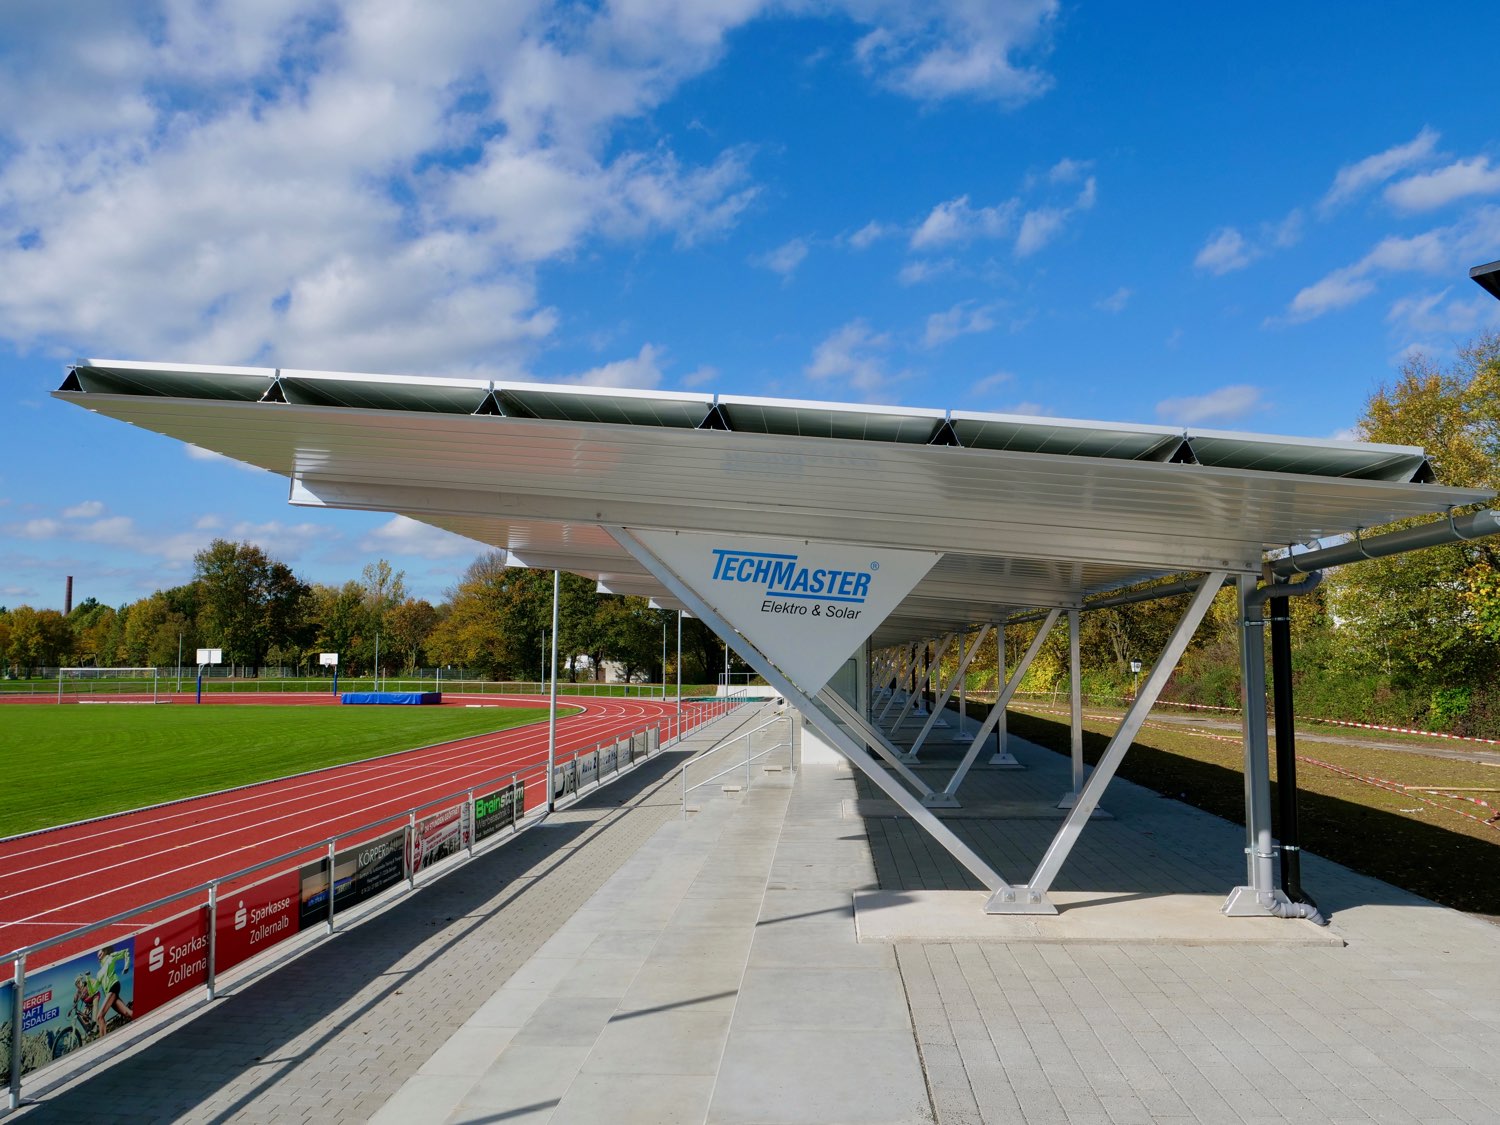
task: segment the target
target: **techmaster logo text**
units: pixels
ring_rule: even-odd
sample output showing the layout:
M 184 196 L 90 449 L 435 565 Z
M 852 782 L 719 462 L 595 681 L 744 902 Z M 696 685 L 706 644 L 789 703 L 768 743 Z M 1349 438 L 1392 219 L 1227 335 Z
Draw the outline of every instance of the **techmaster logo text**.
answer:
M 878 562 L 870 562 L 868 571 L 806 566 L 796 554 L 758 552 L 719 548 L 712 551 L 715 558 L 712 580 L 759 586 L 765 597 L 760 612 L 819 617 L 856 618 L 861 612 L 853 607 L 866 603 Z M 807 606 L 801 602 L 829 604 Z

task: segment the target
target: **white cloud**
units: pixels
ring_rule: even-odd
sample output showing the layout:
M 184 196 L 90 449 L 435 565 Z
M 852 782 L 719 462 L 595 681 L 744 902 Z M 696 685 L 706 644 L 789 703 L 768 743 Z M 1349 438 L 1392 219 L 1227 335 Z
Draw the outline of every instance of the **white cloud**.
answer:
M 1287 319 L 1294 322 L 1307 321 L 1334 310 L 1352 305 L 1375 291 L 1377 279 L 1382 275 L 1413 272 L 1439 276 L 1455 274 L 1493 249 L 1500 240 L 1500 207 L 1481 206 L 1453 225 L 1433 229 L 1410 236 L 1391 236 L 1381 240 L 1359 261 L 1335 270 L 1298 292 L 1288 306 Z
M 95 500 L 89 500 L 65 509 L 62 514 L 65 518 L 74 519 L 83 519 L 94 518 L 102 515 L 105 509 L 102 502 Z
M 1042 208 L 1026 212 L 1022 220 L 1014 249 L 1018 257 L 1024 257 L 1039 251 L 1059 233 L 1065 224 L 1070 211 L 1059 208 Z
M 1369 187 L 1383 182 L 1405 169 L 1425 162 L 1432 158 L 1440 134 L 1425 126 L 1412 141 L 1391 148 L 1340 168 L 1320 206 L 1325 213 L 1335 208 Z
M 1045 417 L 1058 417 L 1057 411 L 1048 405 L 1032 401 L 1022 401 L 1003 408 L 1002 413 L 1022 416 Z
M 884 393 L 893 383 L 907 376 L 905 372 L 891 373 L 888 368 L 884 356 L 891 343 L 889 335 L 875 333 L 864 319 L 858 318 L 845 324 L 818 344 L 804 373 L 812 380 L 822 382 L 839 380 L 868 398 Z
M 933 348 L 962 335 L 984 333 L 996 327 L 993 315 L 996 306 L 975 306 L 973 302 L 962 302 L 943 312 L 931 314 L 927 319 L 922 343 L 924 347 Z
M 1104 311 L 1117 314 L 1123 312 L 1134 292 L 1129 287 L 1121 286 L 1111 294 L 1095 302 L 1095 307 Z
M 1069 158 L 1063 158 L 1050 168 L 1047 175 L 1048 181 L 1055 184 L 1075 182 L 1085 174 L 1092 166 L 1093 161 L 1076 160 Z
M 711 383 L 720 377 L 719 369 L 711 365 L 702 365 L 678 379 L 681 386 L 688 389 L 695 389 Z
M 855 51 L 860 62 L 886 84 L 910 96 L 933 100 L 966 94 L 1015 106 L 1040 96 L 1051 86 L 1051 78 L 1038 68 L 1019 61 L 1029 50 L 1042 48 L 1059 8 L 1058 0 L 1010 0 L 1006 4 L 957 0 L 953 2 L 913 5 L 894 0 L 854 0 L 845 5 L 858 20 L 867 12 L 877 27 L 860 40 Z
M 1247 242 L 1243 235 L 1235 227 L 1223 227 L 1213 233 L 1195 257 L 1194 264 L 1197 268 L 1220 276 L 1247 266 L 1259 255 Z
M 1467 160 L 1460 160 L 1440 169 L 1415 175 L 1387 186 L 1384 198 L 1399 210 L 1410 212 L 1432 210 L 1462 198 L 1478 195 L 1488 195 L 1500 192 L 1500 168 L 1492 167 L 1486 157 L 1477 157 Z
M 1158 402 L 1155 409 L 1157 416 L 1165 422 L 1188 425 L 1216 421 L 1235 421 L 1264 408 L 1261 389 L 1242 384 L 1223 387 L 1203 395 L 1169 398 Z
M 385 555 L 412 556 L 436 560 L 472 556 L 481 548 L 474 541 L 397 514 L 360 540 L 359 549 L 364 552 Z
M 1388 310 L 1386 321 L 1410 333 L 1426 333 L 1453 336 L 1468 335 L 1480 330 L 1500 328 L 1500 304 L 1486 294 L 1477 292 L 1472 298 L 1450 298 L 1451 286 L 1435 293 L 1415 294 L 1397 299 Z
M 947 245 L 964 244 L 979 238 L 998 238 L 1008 233 L 1019 204 L 1014 198 L 994 206 L 974 208 L 970 205 L 969 196 L 966 194 L 936 205 L 912 235 L 909 244 L 912 250 L 924 250 Z
M 968 394 L 970 398 L 982 398 L 997 389 L 1014 381 L 1015 377 L 1012 373 L 1005 371 L 998 371 L 976 381 L 970 388 Z
M 914 259 L 904 264 L 897 275 L 898 282 L 904 286 L 917 285 L 953 271 L 957 264 L 951 259 L 932 260 L 924 259 Z
M 848 237 L 848 243 L 856 249 L 866 249 L 877 241 L 897 233 L 896 227 L 872 220 Z
M 565 383 L 598 387 L 619 388 L 653 389 L 659 386 L 664 378 L 659 361 L 663 353 L 660 348 L 648 343 L 643 345 L 638 354 L 632 358 L 614 361 L 575 375 L 558 380 Z
M 775 272 L 785 278 L 789 278 L 806 258 L 809 251 L 807 240 L 800 238 L 795 238 L 764 254 L 751 259 L 752 263 Z

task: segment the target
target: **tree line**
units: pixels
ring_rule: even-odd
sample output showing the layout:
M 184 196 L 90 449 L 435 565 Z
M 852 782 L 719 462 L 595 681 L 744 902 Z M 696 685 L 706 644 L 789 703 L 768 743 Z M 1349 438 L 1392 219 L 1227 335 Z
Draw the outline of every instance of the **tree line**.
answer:
M 444 600 L 436 605 L 408 593 L 404 575 L 383 558 L 364 567 L 360 578 L 339 586 L 308 582 L 253 543 L 217 539 L 195 555 L 192 581 L 114 608 L 89 597 L 66 614 L 24 605 L 0 611 L 0 668 L 23 678 L 46 666 L 171 667 L 194 664 L 197 647 L 222 648 L 224 661 L 252 675 L 267 667 L 318 675 L 320 652 L 337 652 L 344 674 L 368 674 L 378 666 L 382 675 L 408 674 L 442 666 L 487 679 L 541 679 L 547 666 L 552 602 L 552 573 L 506 567 L 503 551 L 478 556 Z M 559 677 L 572 681 L 602 678 L 608 663 L 626 678 L 656 682 L 677 676 L 676 612 L 651 608 L 645 598 L 599 594 L 593 580 L 565 573 L 560 580 L 558 644 Z M 683 682 L 712 683 L 724 666 L 723 646 L 701 622 L 683 620 Z

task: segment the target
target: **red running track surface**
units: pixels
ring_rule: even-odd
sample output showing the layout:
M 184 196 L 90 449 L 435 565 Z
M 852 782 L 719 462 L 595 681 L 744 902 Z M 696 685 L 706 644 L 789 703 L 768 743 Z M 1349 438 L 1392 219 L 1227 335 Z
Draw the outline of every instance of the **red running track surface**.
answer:
M 511 771 L 520 771 L 526 783 L 526 807 L 533 810 L 543 802 L 548 725 L 543 722 L 263 783 L 0 841 L 0 953 L 44 940 L 353 829 L 469 787 L 507 781 Z M 557 754 L 559 763 L 602 742 L 675 717 L 676 701 L 581 697 L 565 699 L 584 711 L 557 720 Z M 171 916 L 191 905 L 186 899 L 110 931 L 100 931 L 76 944 L 83 950 L 139 928 L 143 921 Z M 683 704 L 683 724 L 688 730 L 714 713 L 709 705 Z M 488 705 L 546 705 L 545 697 L 474 697 Z M 33 965 L 53 963 L 77 951 L 60 945 L 33 955 Z M 388 824 L 339 841 L 339 850 L 398 828 Z M 276 702 L 264 695 L 221 698 L 223 702 Z M 331 703 L 328 696 L 280 698 L 288 702 Z M 310 852 L 287 865 L 317 861 L 321 852 Z M 11 979 L 13 965 L 0 964 L 0 981 Z

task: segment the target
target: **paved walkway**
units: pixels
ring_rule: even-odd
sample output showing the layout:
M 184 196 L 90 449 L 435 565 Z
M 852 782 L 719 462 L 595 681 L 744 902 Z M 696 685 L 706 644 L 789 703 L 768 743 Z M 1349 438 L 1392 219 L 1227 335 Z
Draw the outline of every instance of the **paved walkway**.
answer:
M 27 1111 L 38 1120 L 107 1113 L 132 1119 L 452 1122 L 1014 1122 L 1134 1125 L 1147 1122 L 1500 1122 L 1500 930 L 1308 855 L 1303 872 L 1344 946 L 958 942 L 874 944 L 856 940 L 852 902 L 857 891 L 963 889 L 973 884 L 907 820 L 882 814 L 873 791 L 832 765 L 768 773 L 757 763 L 749 790 L 735 774 L 693 794 L 698 811 L 683 821 L 677 763 L 664 756 L 614 787 L 205 1012 Z M 1066 891 L 1221 895 L 1243 875 L 1241 828 L 1117 780 L 1104 801 L 1114 819 L 1091 822 L 1057 886 Z M 977 770 L 960 793 L 969 808 L 948 822 L 1011 879 L 1022 882 L 1059 822 L 1049 808 L 1067 784 L 1064 758 L 1012 740 L 1026 771 Z M 981 816 L 987 806 L 1013 813 L 1004 821 Z

